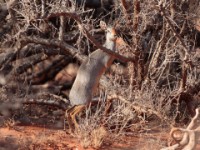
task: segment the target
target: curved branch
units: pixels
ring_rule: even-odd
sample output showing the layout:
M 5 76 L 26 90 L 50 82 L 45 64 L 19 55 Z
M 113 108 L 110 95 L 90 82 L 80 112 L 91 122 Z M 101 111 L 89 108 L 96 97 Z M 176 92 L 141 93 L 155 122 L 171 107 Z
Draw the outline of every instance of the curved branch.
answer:
M 113 56 L 117 59 L 118 59 L 124 62 L 128 62 L 130 61 L 134 62 L 135 60 L 135 58 L 131 57 L 125 57 L 104 47 L 98 42 L 93 37 L 89 32 L 82 24 L 82 22 L 80 18 L 76 13 L 68 12 L 63 12 L 59 13 L 51 14 L 45 19 L 51 19 L 49 18 L 63 16 L 69 17 L 73 19 L 77 22 L 79 28 L 83 35 L 85 35 L 96 47 Z

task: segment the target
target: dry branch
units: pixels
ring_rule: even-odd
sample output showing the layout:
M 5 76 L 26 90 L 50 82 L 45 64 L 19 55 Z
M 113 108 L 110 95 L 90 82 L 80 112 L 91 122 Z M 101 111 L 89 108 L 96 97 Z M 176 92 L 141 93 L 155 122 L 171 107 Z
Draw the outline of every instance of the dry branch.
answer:
M 47 55 L 41 54 L 36 55 L 38 56 L 34 56 L 25 62 L 23 64 L 16 67 L 16 72 L 14 73 L 21 74 L 27 71 L 27 69 L 28 69 L 32 67 L 36 64 L 47 59 L 49 57 Z
M 172 128 L 170 134 L 171 138 L 178 142 L 178 143 L 175 144 L 171 146 L 164 148 L 160 149 L 163 150 L 176 150 L 181 148 L 183 150 L 194 150 L 196 145 L 197 145 L 198 141 L 197 140 L 199 139 L 200 135 L 200 125 L 198 125 L 197 125 L 197 120 L 199 116 L 200 107 L 195 110 L 196 111 L 196 115 L 194 116 L 189 124 L 186 129 L 180 128 Z M 178 137 L 174 134 L 178 133 L 182 135 L 181 139 L 179 139 L 180 137 L 179 135 Z M 198 126 L 196 127 L 195 127 L 196 125 Z
M 121 96 L 115 95 L 110 99 L 117 99 L 128 105 L 130 105 L 135 112 L 158 116 L 161 120 L 165 120 L 163 111 L 161 109 L 169 103 L 170 108 L 175 99 L 177 103 L 186 102 L 190 114 L 194 114 L 195 106 L 193 102 L 196 94 L 200 91 L 200 83 L 198 79 L 197 84 L 187 87 L 190 83 L 186 80 L 191 76 L 194 77 L 196 75 L 190 74 L 188 67 L 190 64 L 189 52 L 188 48 L 193 45 L 185 43 L 183 37 L 192 41 L 196 42 L 196 39 L 189 37 L 195 34 L 191 28 L 187 31 L 189 20 L 184 19 L 186 15 L 179 14 L 177 8 L 173 8 L 178 4 L 175 0 L 166 1 L 160 0 L 159 11 L 155 11 L 155 4 L 147 1 L 113 0 L 112 3 L 121 4 L 123 8 L 118 11 L 113 10 L 108 10 L 108 14 L 111 24 L 118 20 L 124 23 L 124 17 L 127 22 L 123 27 L 122 35 L 132 37 L 131 41 L 133 46 L 128 58 L 111 51 L 103 47 L 91 34 L 94 33 L 93 24 L 87 28 L 85 22 L 91 24 L 102 19 L 102 18 L 92 18 L 96 15 L 96 9 L 93 16 L 89 16 L 91 11 L 76 7 L 71 4 L 71 6 L 65 6 L 59 2 L 52 3 L 45 0 L 35 1 L 31 5 L 30 1 L 21 0 L 15 7 L 8 10 L 4 6 L 0 8 L 4 12 L 0 14 L 0 22 L 5 23 L 0 28 L 0 37 L 3 37 L 0 41 L 3 46 L 0 49 L 0 69 L 8 71 L 7 66 L 9 65 L 14 68 L 17 73 L 23 73 L 27 70 L 27 73 L 19 76 L 18 81 L 26 79 L 26 83 L 32 83 L 26 94 L 35 93 L 43 90 L 52 93 L 60 94 L 63 89 L 63 85 L 56 84 L 55 74 L 66 65 L 74 60 L 72 56 L 82 62 L 86 59 L 74 45 L 80 44 L 79 48 L 84 44 L 90 49 L 89 41 L 98 48 L 124 62 L 130 62 L 132 69 L 129 73 L 133 77 L 129 80 L 121 74 L 119 82 L 114 79 L 112 87 L 115 91 L 120 90 L 122 86 L 126 87 L 131 81 L 140 84 L 142 88 L 146 87 L 150 90 L 155 89 L 164 90 L 170 95 L 163 95 L 162 99 L 157 98 L 159 94 L 152 94 L 145 91 L 134 85 L 134 88 L 128 87 L 128 91 L 135 96 L 135 91 L 142 92 L 142 94 L 150 97 L 135 97 L 136 102 L 144 98 L 150 101 L 150 107 L 148 104 L 142 105 L 135 102 L 131 102 L 125 99 L 127 95 L 126 90 Z M 64 110 L 68 107 L 48 97 L 44 98 L 38 98 L 32 97 L 27 99 L 24 103 L 35 104 L 45 104 L 58 107 Z M 180 70 L 176 70 L 172 73 L 169 68 L 176 68 L 170 64 L 176 62 L 183 64 L 182 73 L 182 79 L 179 91 L 177 88 L 180 78 Z M 47 61 L 52 61 L 42 67 L 38 63 L 44 60 L 50 55 L 63 55 Z M 168 76 L 173 76 L 174 78 L 161 85 L 160 87 L 157 87 L 159 81 L 166 77 L 168 81 Z M 13 86 L 16 93 L 21 84 L 16 81 L 7 83 Z M 147 73 L 151 86 L 144 84 L 143 78 Z M 8 74 L 1 74 L 6 77 L 15 79 L 12 72 Z M 146 71 L 141 70 L 144 65 L 150 66 Z M 134 3 L 134 8 L 128 5 L 128 2 Z M 114 12 L 117 19 L 109 16 Z M 145 49 L 143 52 L 143 41 L 146 41 Z M 177 50 L 181 58 L 181 62 L 175 51 Z M 80 36 L 80 43 L 77 42 L 78 36 Z M 162 101 L 155 100 L 166 100 L 164 106 Z M 32 84 L 45 84 L 46 87 L 39 85 Z M 8 13 L 11 13 L 11 19 L 9 19 Z M 133 19 L 132 23 L 128 24 L 131 18 Z M 16 43 L 19 37 L 20 44 Z M 13 63 L 13 61 L 18 61 L 21 63 Z M 130 12 L 135 12 L 132 17 Z M 108 17 L 103 18 L 108 22 Z M 68 20 L 65 27 L 65 19 Z M 182 24 L 182 28 L 176 27 Z M 73 22 L 77 23 L 75 28 Z M 14 46 L 11 48 L 6 48 L 10 46 Z M 157 82 L 154 87 L 154 81 Z M 106 86 L 109 91 L 110 87 Z M 162 5 L 163 1 L 166 5 Z M 33 69 L 26 70 L 31 67 Z M 148 18 L 151 17 L 153 21 Z M 34 59 L 35 54 L 37 57 Z M 124 63 L 124 66 L 128 65 Z
M 23 104 L 30 104 L 45 105 L 57 107 L 63 110 L 64 111 L 69 107 L 65 105 L 67 104 L 65 103 L 64 102 L 51 99 L 52 100 L 42 99 L 27 99 L 23 101 Z
M 39 94 L 34 93 L 34 95 L 30 96 L 30 95 L 24 98 L 16 98 L 15 101 L 11 100 L 3 101 L 0 106 L 1 112 L 5 110 L 5 111 L 12 110 L 20 109 L 23 103 L 24 104 L 32 104 L 41 105 L 45 105 L 53 107 L 57 107 L 57 108 L 62 110 L 64 111 L 69 108 L 70 105 L 69 100 L 66 99 L 62 97 L 52 94 L 45 93 L 41 94 L 37 95 Z M 13 95 L 9 94 L 11 95 L 9 96 L 15 96 Z
M 41 38 L 32 37 L 26 37 L 24 36 L 21 41 L 22 42 L 27 46 L 25 46 L 21 49 L 17 51 L 16 51 L 12 49 L 8 50 L 11 52 L 3 53 L 0 56 L 0 68 L 3 66 L 5 66 L 11 62 L 12 62 L 18 59 L 24 59 L 28 57 L 32 58 L 33 56 L 34 61 L 30 64 L 31 59 L 27 64 L 26 62 L 24 63 L 26 67 L 24 68 L 25 69 L 23 72 L 20 68 L 18 73 L 20 74 L 24 72 L 25 70 L 31 67 L 31 64 L 33 65 L 38 63 L 42 61 L 47 58 L 42 57 L 42 59 L 39 56 L 40 56 L 44 55 L 48 56 L 57 55 L 69 55 L 69 54 L 66 49 L 66 51 L 62 49 L 61 50 L 59 49 L 53 48 L 55 47 L 59 47 L 58 44 L 53 44 L 55 43 L 50 44 L 50 39 L 49 41 Z M 81 55 L 77 55 L 78 59 L 82 61 L 83 58 L 85 58 L 85 56 Z M 71 46 L 71 47 L 68 48 L 73 48 L 75 51 L 79 51 L 77 50 Z M 35 56 L 33 55 L 40 55 L 38 56 Z M 34 57 L 38 57 L 38 59 L 36 58 L 34 58 Z M 43 45 L 45 46 L 41 46 L 41 44 Z M 39 45 L 34 45 L 37 44 Z M 71 54 L 72 55 L 75 53 Z M 20 65 L 19 67 L 21 68 Z M 22 64 L 21 66 L 23 66 Z M 23 40 L 24 39 L 26 40 Z M 32 44 L 33 43 L 35 44 Z
M 80 30 L 83 34 L 84 35 L 98 48 L 101 50 L 102 50 L 107 53 L 124 62 L 133 61 L 134 63 L 135 59 L 132 57 L 125 57 L 119 54 L 108 49 L 104 47 L 98 42 L 95 39 L 83 25 L 81 20 L 79 16 L 75 13 L 67 12 L 63 12 L 61 13 L 57 13 L 53 14 L 53 13 L 48 16 L 47 19 L 49 19 L 53 17 L 65 16 L 71 18 L 73 18 L 77 23 Z
M 0 54 L 0 67 L 1 69 L 2 65 L 5 65 L 5 63 L 8 63 L 13 61 L 17 59 L 20 59 L 31 56 L 32 55 L 38 54 L 42 52 L 46 52 L 42 50 L 45 48 L 40 45 L 30 44 L 29 44 L 27 45 L 20 50 L 20 52 L 16 53 L 14 48 L 0 48 L 0 51 L 2 51 L 4 52 Z
M 165 12 L 165 8 L 163 7 L 162 3 L 160 3 L 159 8 L 162 13 L 163 16 L 166 20 L 173 32 L 178 39 L 181 43 L 184 49 L 182 51 L 180 48 L 179 53 L 180 55 L 182 60 L 188 62 L 192 60 L 190 60 L 190 56 L 188 50 L 188 49 L 180 35 L 175 29 L 172 23 L 169 18 Z
M 115 94 L 111 94 L 113 95 L 108 96 L 108 101 L 112 101 L 116 99 L 117 99 L 126 104 L 127 104 L 133 108 L 136 112 L 140 113 L 144 113 L 150 115 L 155 115 L 159 118 L 161 119 L 165 119 L 160 113 L 149 108 L 144 106 L 140 106 L 137 104 L 133 102 L 131 102 L 127 100 L 123 97 L 119 95 Z
M 51 39 L 53 40 L 47 40 L 42 38 L 34 37 L 30 37 L 24 36 L 21 38 L 21 42 L 28 44 L 29 43 L 35 43 L 45 45 L 48 47 L 56 47 L 61 49 L 56 52 L 60 52 L 56 54 L 65 55 L 66 55 L 66 56 L 70 54 L 71 55 L 74 57 L 76 57 L 79 61 L 84 62 L 82 61 L 86 59 L 87 58 L 83 55 L 77 53 L 79 53 L 77 49 L 70 45 L 66 43 L 59 40 Z
M 63 41 L 65 29 L 65 20 L 64 16 L 61 16 L 60 18 L 60 22 L 59 35 L 59 40 L 62 41 Z

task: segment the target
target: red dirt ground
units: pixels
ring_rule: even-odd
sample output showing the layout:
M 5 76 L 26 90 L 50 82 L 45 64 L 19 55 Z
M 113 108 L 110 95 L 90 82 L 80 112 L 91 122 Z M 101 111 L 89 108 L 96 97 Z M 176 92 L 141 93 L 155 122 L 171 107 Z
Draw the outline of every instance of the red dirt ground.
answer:
M 66 133 L 63 129 L 63 113 L 54 109 L 47 109 L 46 106 L 42 107 L 37 107 L 36 108 L 34 104 L 31 108 L 31 110 L 29 106 L 24 106 L 24 111 L 21 110 L 22 113 L 21 120 L 20 120 L 19 114 L 16 121 L 7 119 L 0 115 L 0 150 L 84 150 L 79 141 L 74 137 Z M 126 132 L 126 135 L 121 136 L 114 140 L 109 137 L 105 139 L 102 145 L 99 149 L 102 150 L 158 150 L 161 148 L 166 146 L 170 129 L 161 124 L 159 120 L 154 120 L 140 125 L 142 125 L 143 132 L 139 128 L 136 132 L 134 128 Z M 200 142 L 196 149 L 196 150 L 200 150 Z M 87 148 L 87 150 L 94 150 L 94 148 Z M 18 115 L 15 111 L 14 116 Z
M 42 127 L 30 126 L 13 126 L 12 128 L 6 127 L 1 127 L 0 130 L 0 150 L 4 150 L 29 149 L 33 150 L 37 149 L 46 150 L 84 150 L 84 149 L 77 140 L 73 137 L 67 134 L 66 133 L 66 132 L 61 129 L 54 129 Z M 124 136 L 121 138 L 112 143 L 108 142 L 110 141 L 104 143 L 102 147 L 98 149 L 113 150 L 146 150 L 155 149 L 153 150 L 159 149 L 167 144 L 167 136 L 169 132 L 166 129 L 165 132 L 162 128 L 162 131 L 156 131 L 156 130 L 144 133 L 141 133 L 134 136 Z M 87 148 L 87 150 L 92 150 L 95 148 Z M 200 149 L 200 145 L 198 145 L 197 150 Z
M 66 133 L 65 131 L 61 130 L 57 130 L 43 127 L 25 126 L 16 126 L 13 128 L 4 127 L 0 128 L 1 137 L 0 135 L 0 144 L 1 150 L 6 149 L 12 150 L 17 149 L 43 149 L 52 150 L 56 149 L 59 150 L 63 149 L 70 150 L 81 150 L 83 149 L 79 143 L 76 139 Z M 144 141 L 144 137 L 135 136 L 123 137 L 120 142 L 118 141 L 115 142 L 111 144 L 107 143 L 106 143 L 99 149 L 117 150 L 142 149 L 143 146 L 146 146 L 151 143 L 151 141 L 154 143 L 161 144 L 155 139 L 157 135 L 160 138 L 157 140 L 161 140 L 161 134 L 155 134 L 148 137 L 148 141 Z M 89 148 L 86 150 L 91 150 L 94 148 Z
M 84 149 L 75 138 L 67 134 L 66 133 L 66 132 L 61 129 L 54 129 L 42 127 L 30 126 L 13 126 L 12 128 L 6 127 L 1 127 L 0 130 L 0 150 L 17 150 L 15 149 L 24 150 L 28 149 L 33 150 L 39 149 L 42 150 L 82 150 Z M 137 136 L 130 135 L 132 136 L 124 136 L 117 140 L 113 143 L 105 142 L 101 148 L 98 149 L 107 150 L 153 150 L 159 149 L 164 146 L 165 146 L 167 140 L 167 136 L 169 132 L 162 129 L 162 131 L 151 131 L 147 133 L 142 133 L 135 135 Z M 197 150 L 200 149 L 200 145 L 198 145 Z M 93 150 L 93 148 L 89 148 L 86 150 Z

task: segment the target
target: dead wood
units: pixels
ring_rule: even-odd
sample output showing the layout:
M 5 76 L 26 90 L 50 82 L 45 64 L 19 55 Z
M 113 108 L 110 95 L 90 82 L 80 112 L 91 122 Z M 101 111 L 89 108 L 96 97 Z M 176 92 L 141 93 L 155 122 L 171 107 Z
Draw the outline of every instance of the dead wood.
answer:
M 76 57 L 81 63 L 86 57 L 84 55 L 78 54 L 78 50 L 74 47 L 66 43 L 59 40 L 51 39 L 53 40 L 48 40 L 36 37 L 29 37 L 25 36 L 21 38 L 21 42 L 28 44 L 29 43 L 35 43 L 44 45 L 50 47 L 54 47 L 61 48 L 57 51 L 58 53 L 56 54 L 66 55 L 66 56 L 70 54 L 72 57 Z M 53 49 L 52 52 L 54 52 Z
M 59 108 L 63 110 L 64 112 L 68 107 L 69 109 L 69 104 L 66 104 L 68 103 L 61 101 L 63 100 L 49 99 L 46 98 L 42 99 L 36 99 L 38 98 L 30 99 L 26 98 L 25 100 L 22 100 L 22 103 L 25 104 L 30 104 L 28 105 L 32 104 L 41 105 L 45 105 Z
M 22 65 L 16 66 L 15 73 L 20 74 L 24 73 L 25 72 L 30 68 L 37 64 L 38 63 L 47 59 L 48 57 L 48 56 L 43 54 L 39 54 L 35 56 L 34 56 L 30 58 L 29 56 L 29 58 L 26 62 L 25 60 Z
M 170 133 L 170 137 L 177 142 L 173 145 L 165 148 L 160 149 L 163 150 L 176 150 L 181 148 L 183 150 L 194 150 L 196 145 L 197 145 L 200 135 L 200 127 L 197 122 L 198 118 L 199 118 L 199 114 L 200 108 L 198 108 L 195 110 L 196 112 L 195 116 L 194 116 L 189 124 L 186 129 L 182 128 L 172 128 Z M 177 134 L 182 134 L 178 136 L 174 135 Z

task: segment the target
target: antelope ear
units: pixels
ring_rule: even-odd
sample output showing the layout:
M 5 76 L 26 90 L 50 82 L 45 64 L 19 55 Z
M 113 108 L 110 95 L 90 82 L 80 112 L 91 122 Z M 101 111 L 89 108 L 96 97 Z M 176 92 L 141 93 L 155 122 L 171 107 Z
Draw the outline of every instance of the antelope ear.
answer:
M 104 21 L 100 21 L 100 25 L 101 29 L 105 30 L 107 27 L 106 23 Z

